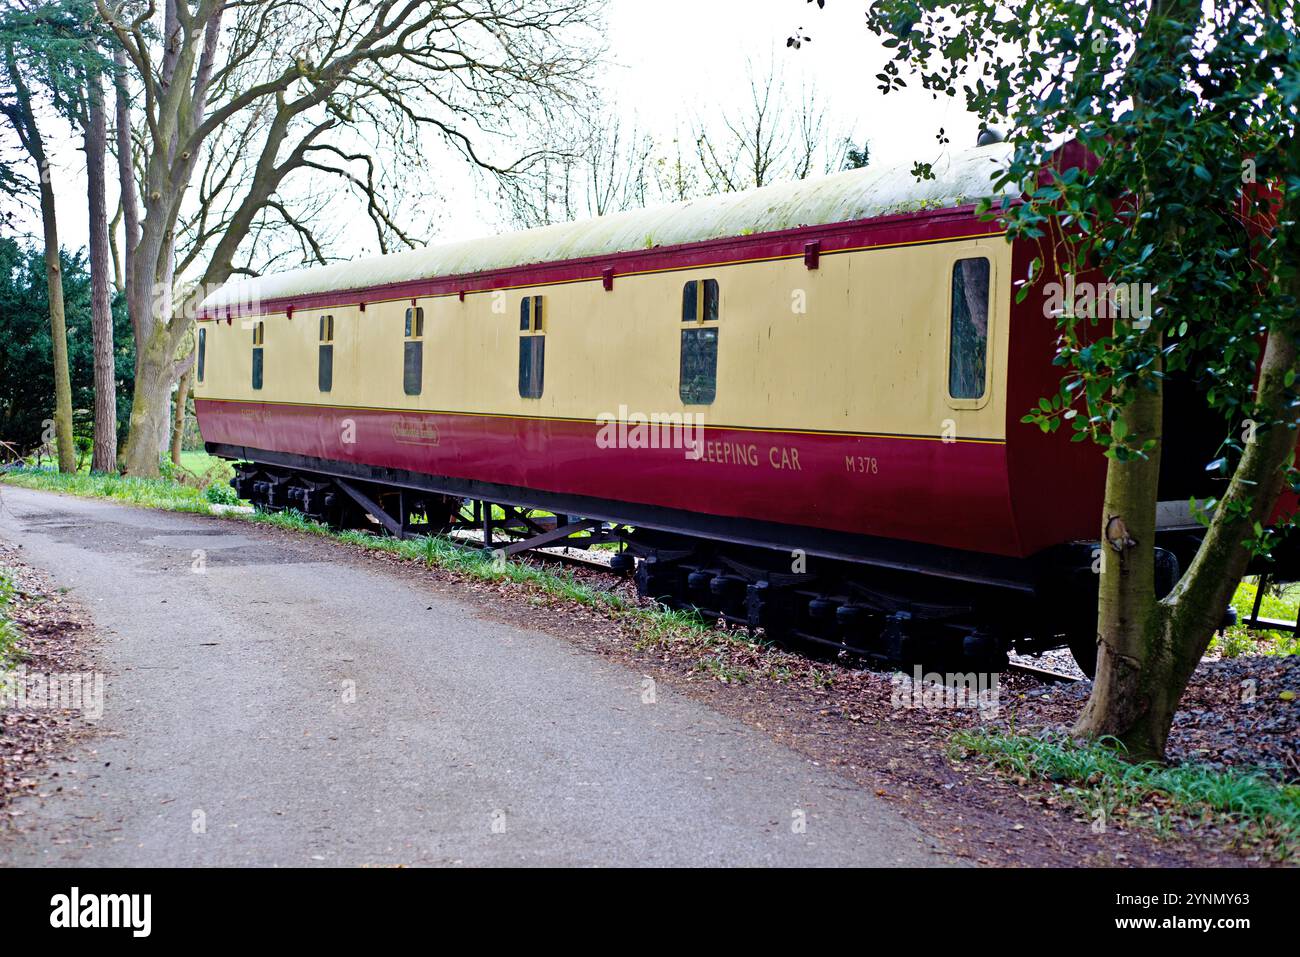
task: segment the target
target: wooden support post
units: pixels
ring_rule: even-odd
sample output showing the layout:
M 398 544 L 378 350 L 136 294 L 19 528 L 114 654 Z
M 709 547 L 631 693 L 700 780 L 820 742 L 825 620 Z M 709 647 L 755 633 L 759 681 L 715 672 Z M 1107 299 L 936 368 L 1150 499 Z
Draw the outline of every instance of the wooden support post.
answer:
M 1257 580 L 1257 589 L 1253 604 L 1251 615 L 1247 623 L 1247 628 L 1258 628 L 1260 611 L 1264 594 L 1268 584 L 1268 575 L 1260 575 Z
M 556 528 L 535 537 L 511 543 L 502 549 L 507 556 L 529 550 L 555 544 L 560 542 L 576 532 L 598 527 L 601 522 L 593 520 L 579 520 Z
M 402 524 L 389 515 L 379 504 L 363 492 L 344 479 L 335 479 L 337 485 L 390 532 L 400 539 L 404 537 Z

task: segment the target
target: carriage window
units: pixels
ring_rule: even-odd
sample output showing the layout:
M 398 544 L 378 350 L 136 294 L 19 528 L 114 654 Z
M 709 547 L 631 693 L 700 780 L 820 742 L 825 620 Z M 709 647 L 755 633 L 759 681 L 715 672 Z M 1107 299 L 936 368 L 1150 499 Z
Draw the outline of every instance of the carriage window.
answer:
M 332 315 L 320 316 L 320 338 L 318 368 L 318 387 L 320 392 L 329 392 L 332 388 L 332 371 L 334 320 Z
M 404 393 L 409 396 L 419 395 L 422 390 L 422 358 L 423 308 L 408 308 L 406 312 L 405 325 L 405 335 L 403 363 L 403 381 Z
M 544 387 L 545 344 L 542 296 L 524 297 L 521 303 L 520 314 L 519 369 L 519 395 L 524 398 L 541 398 Z
M 708 405 L 715 399 L 718 344 L 719 288 L 716 280 L 706 279 L 686 283 L 683 290 L 682 309 L 682 321 L 693 325 L 681 330 L 680 376 L 679 393 L 682 402 L 689 405 Z
M 718 296 L 719 288 L 716 280 L 708 279 L 686 283 L 683 294 L 682 322 L 699 322 L 718 321 Z
M 979 399 L 985 394 L 989 303 L 990 263 L 986 258 L 959 259 L 954 265 L 952 280 L 948 388 L 950 397 L 956 399 Z
M 539 332 L 543 331 L 543 301 L 544 297 L 540 296 L 525 297 L 521 302 L 520 315 L 520 331 L 526 331 Z
M 207 329 L 201 327 L 198 331 L 196 368 L 197 379 L 201 384 L 204 380 L 205 370 L 206 335 Z
M 252 375 L 252 388 L 257 391 L 263 388 L 263 355 L 264 333 L 264 322 L 258 321 L 253 324 Z

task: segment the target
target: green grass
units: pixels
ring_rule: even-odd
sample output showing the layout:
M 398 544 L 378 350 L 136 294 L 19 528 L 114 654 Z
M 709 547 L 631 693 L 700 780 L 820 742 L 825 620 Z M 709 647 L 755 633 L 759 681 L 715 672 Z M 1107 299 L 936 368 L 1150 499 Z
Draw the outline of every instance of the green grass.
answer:
M 153 479 L 127 478 L 115 474 L 85 473 L 62 474 L 51 468 L 25 466 L 9 469 L 0 475 L 0 481 L 22 487 L 62 492 L 85 497 L 104 498 L 140 506 L 187 512 L 209 512 L 209 504 L 199 487 L 183 484 L 167 478 Z
M 1291 632 L 1247 629 L 1244 623 L 1251 613 L 1258 590 L 1258 579 L 1246 579 L 1241 582 L 1232 601 L 1241 622 L 1214 639 L 1210 648 L 1229 658 L 1245 654 L 1300 654 L 1300 636 Z M 1279 587 L 1271 587 L 1265 591 L 1260 608 L 1260 617 L 1295 621 L 1300 600 L 1300 584 L 1290 584 Z
M 228 483 L 234 474 L 234 468 L 230 461 L 213 456 L 202 450 L 198 451 L 182 451 L 181 456 L 181 468 L 200 479 L 204 479 L 209 482 Z
M 1121 745 L 1110 739 L 1081 745 L 1060 732 L 1034 736 L 980 729 L 959 731 L 953 736 L 950 752 L 956 758 L 978 755 L 998 770 L 1022 777 L 1050 781 L 1060 786 L 1071 800 L 1091 814 L 1102 811 L 1106 822 L 1126 817 L 1167 832 L 1180 823 L 1194 827 L 1209 824 L 1228 827 L 1272 843 L 1278 859 L 1292 858 L 1300 832 L 1300 786 L 1279 784 L 1260 770 L 1222 770 L 1195 764 L 1167 766 L 1154 763 L 1131 763 L 1125 760 Z
M 11 574 L 0 568 L 0 670 L 8 670 L 14 663 L 16 645 L 22 635 L 11 617 L 11 611 L 15 590 Z

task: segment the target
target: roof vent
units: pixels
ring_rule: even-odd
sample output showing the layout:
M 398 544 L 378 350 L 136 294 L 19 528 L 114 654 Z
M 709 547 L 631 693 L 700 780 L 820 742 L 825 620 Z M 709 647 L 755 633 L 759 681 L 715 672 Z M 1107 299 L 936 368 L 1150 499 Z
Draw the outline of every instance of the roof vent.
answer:
M 1002 131 L 994 127 L 987 127 L 980 131 L 977 141 L 977 146 L 981 147 L 1004 141 L 1005 137 Z

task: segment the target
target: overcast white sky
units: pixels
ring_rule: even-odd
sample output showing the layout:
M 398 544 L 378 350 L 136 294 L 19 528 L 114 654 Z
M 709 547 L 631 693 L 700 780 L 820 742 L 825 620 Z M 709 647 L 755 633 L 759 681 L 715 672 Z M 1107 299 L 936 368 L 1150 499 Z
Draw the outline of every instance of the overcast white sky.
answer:
M 600 81 L 611 107 L 646 131 L 666 141 L 694 116 L 706 116 L 742 102 L 747 93 L 746 61 L 764 63 L 772 57 L 783 67 L 788 90 L 793 94 L 804 80 L 816 85 L 835 125 L 870 141 L 872 165 L 937 159 L 942 150 L 934 136 L 943 126 L 957 149 L 976 143 L 978 118 L 966 112 L 963 103 L 934 98 L 915 88 L 884 96 L 875 89 L 875 77 L 887 55 L 864 25 L 865 0 L 831 0 L 821 12 L 803 0 L 610 0 L 607 31 L 610 65 Z M 54 175 L 59 198 L 61 242 L 66 247 L 84 246 L 87 233 L 83 153 L 69 146 L 67 135 L 50 128 L 51 155 L 58 157 Z M 488 234 L 504 229 L 502 212 L 488 192 L 473 188 L 467 172 L 463 184 L 445 180 L 440 187 L 448 198 L 434 241 Z M 799 26 L 813 39 L 799 51 L 786 49 L 785 38 Z M 351 233 L 362 238 L 355 249 L 336 245 L 334 253 L 347 256 L 369 252 L 362 229 Z M 24 228 L 34 237 L 39 235 L 39 218 L 29 215 Z M 351 242 L 345 229 L 341 243 Z

